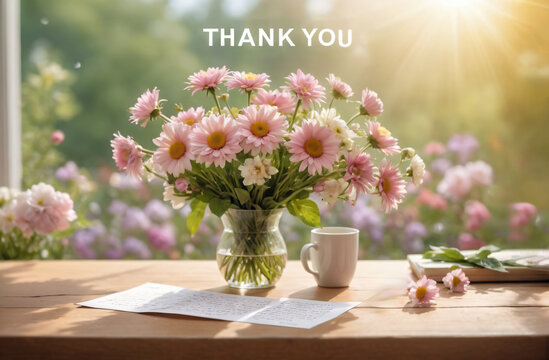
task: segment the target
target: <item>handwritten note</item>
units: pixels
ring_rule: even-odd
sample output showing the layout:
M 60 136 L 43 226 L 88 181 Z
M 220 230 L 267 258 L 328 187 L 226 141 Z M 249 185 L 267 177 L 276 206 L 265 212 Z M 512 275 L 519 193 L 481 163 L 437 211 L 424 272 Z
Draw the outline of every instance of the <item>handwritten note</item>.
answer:
M 176 314 L 231 321 L 309 329 L 335 318 L 345 312 L 359 304 L 359 302 L 328 302 L 289 298 L 272 299 L 260 297 L 232 295 L 205 291 L 196 291 L 174 286 L 152 283 L 146 283 L 137 287 L 92 300 L 78 303 L 78 305 L 94 308 L 116 310 L 140 313 L 150 312 Z

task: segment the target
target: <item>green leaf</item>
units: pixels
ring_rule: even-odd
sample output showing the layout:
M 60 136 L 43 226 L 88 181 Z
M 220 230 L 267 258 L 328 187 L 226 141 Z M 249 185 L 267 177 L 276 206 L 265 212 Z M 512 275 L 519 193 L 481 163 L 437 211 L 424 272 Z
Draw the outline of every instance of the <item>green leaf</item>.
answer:
M 468 261 L 478 266 L 497 271 L 502 272 L 507 272 L 507 271 L 500 261 L 494 258 L 475 258 L 468 260 Z
M 244 189 L 239 188 L 235 188 L 234 190 L 241 205 L 245 205 L 247 203 L 251 201 L 250 195 L 248 191 Z
M 214 197 L 210 200 L 209 205 L 211 212 L 220 218 L 227 210 L 231 205 L 231 201 L 228 199 L 223 199 Z
M 303 222 L 307 225 L 314 227 L 322 227 L 321 222 L 320 213 L 317 205 L 314 201 L 307 199 L 295 199 L 288 203 L 287 207 L 290 214 L 299 218 Z
M 204 216 L 207 203 L 203 202 L 198 199 L 194 199 L 191 204 L 191 211 L 187 218 L 187 227 L 190 234 L 193 235 L 197 231 L 200 224 Z
M 211 200 L 217 196 L 210 190 L 206 190 L 201 194 L 196 197 L 200 200 L 200 201 L 208 203 Z M 211 209 L 211 206 L 210 207 Z
M 456 261 L 460 261 L 465 259 L 465 257 L 458 249 L 452 248 L 441 247 L 441 251 L 447 256 L 452 259 Z
M 460 266 L 456 264 L 453 265 L 448 269 L 452 271 L 453 270 L 460 269 Z

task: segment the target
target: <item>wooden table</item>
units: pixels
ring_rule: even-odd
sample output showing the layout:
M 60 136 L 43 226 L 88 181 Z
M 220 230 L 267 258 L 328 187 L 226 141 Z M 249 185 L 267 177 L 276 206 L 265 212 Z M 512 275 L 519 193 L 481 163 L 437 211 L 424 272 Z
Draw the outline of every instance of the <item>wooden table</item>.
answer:
M 372 359 L 429 359 L 549 359 L 549 283 L 498 283 L 474 284 L 465 295 L 451 295 L 441 287 L 441 295 L 436 306 L 431 308 L 413 308 L 408 306 L 404 290 L 410 271 L 405 261 L 360 261 L 355 279 L 349 288 L 331 289 L 317 287 L 312 277 L 303 270 L 298 262 L 290 261 L 278 285 L 272 289 L 248 291 L 247 295 L 274 297 L 290 297 L 330 301 L 362 301 L 361 305 L 333 320 L 308 330 L 212 320 L 176 315 L 140 314 L 77 307 L 74 303 L 95 298 L 149 282 L 171 284 L 191 289 L 233 293 L 239 291 L 226 287 L 214 261 L 17 261 L 0 263 L 0 359 L 141 359 L 203 359 L 207 358 L 224 359 L 344 359 L 349 358 Z

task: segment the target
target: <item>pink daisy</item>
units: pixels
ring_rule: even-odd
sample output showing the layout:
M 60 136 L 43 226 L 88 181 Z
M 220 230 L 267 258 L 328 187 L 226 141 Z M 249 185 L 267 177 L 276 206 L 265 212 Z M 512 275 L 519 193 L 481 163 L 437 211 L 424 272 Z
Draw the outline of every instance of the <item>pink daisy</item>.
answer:
M 195 92 L 202 90 L 215 90 L 219 84 L 223 81 L 228 72 L 227 68 L 224 65 L 221 69 L 217 67 L 213 68 L 213 67 L 208 68 L 207 71 L 202 70 L 188 77 L 189 83 L 188 81 L 189 86 L 184 89 L 193 90 L 192 94 L 194 95 Z
M 513 213 L 509 220 L 510 227 L 514 229 L 519 229 L 524 227 L 530 224 L 534 220 L 537 215 L 537 210 L 536 206 L 530 203 L 524 202 L 520 202 L 516 203 L 513 203 L 509 206 Z
M 264 73 L 260 74 L 239 72 L 232 72 L 227 78 L 226 83 L 228 90 L 239 89 L 244 92 L 245 91 L 249 92 L 254 90 L 258 90 L 265 86 L 267 86 L 270 81 L 268 75 Z
M 191 143 L 194 154 L 198 162 L 205 163 L 207 167 L 213 163 L 217 166 L 224 168 L 225 162 L 233 160 L 238 152 L 242 150 L 240 144 L 241 136 L 239 132 L 239 128 L 233 120 L 222 115 L 218 116 L 213 114 L 201 121 L 194 130 Z
M 468 233 L 463 233 L 459 235 L 458 240 L 458 248 L 461 250 L 475 250 L 481 248 L 481 247 L 486 245 L 487 244 L 483 241 L 479 239 L 474 237 L 472 234 Z
M 461 268 L 452 271 L 447 274 L 442 280 L 445 286 L 450 289 L 451 292 L 458 292 L 465 293 L 470 283 L 470 281 Z
M 325 101 L 325 88 L 319 84 L 317 79 L 310 74 L 304 74 L 299 68 L 296 73 L 292 73 L 286 78 L 290 85 L 283 87 L 283 89 L 295 92 L 298 98 L 302 100 L 304 108 L 308 109 L 311 102 L 319 104 Z
M 369 155 L 361 152 L 356 146 L 351 152 L 347 154 L 345 158 L 347 166 L 347 169 L 343 179 L 351 182 L 347 193 L 351 193 L 354 189 L 356 193 L 355 201 L 357 199 L 361 192 L 367 193 L 367 188 L 372 186 L 375 182 L 374 171 L 374 166 Z
M 345 99 L 350 97 L 354 94 L 351 87 L 346 83 L 341 80 L 341 78 L 337 77 L 333 74 L 329 74 L 329 76 L 327 79 L 329 83 L 332 88 L 332 95 L 337 99 Z
M 308 170 L 309 174 L 313 175 L 316 173 L 320 175 L 323 167 L 330 171 L 333 167 L 333 163 L 337 160 L 338 146 L 340 142 L 335 133 L 325 126 L 320 126 L 314 121 L 305 121 L 301 127 L 297 127 L 289 136 L 290 140 L 287 144 L 289 152 L 293 154 L 290 158 L 291 161 L 297 162 L 301 161 L 299 171 Z
M 383 102 L 379 99 L 378 94 L 374 91 L 368 89 L 364 89 L 362 93 L 362 99 L 360 109 L 361 114 L 366 115 L 373 116 L 377 116 L 383 113 Z
M 186 169 L 191 169 L 191 162 L 194 158 L 192 154 L 192 147 L 190 142 L 192 128 L 182 123 L 171 123 L 163 125 L 161 135 L 153 140 L 153 143 L 159 147 L 154 153 L 153 158 L 154 163 L 164 172 L 170 173 L 176 176 L 185 172 Z
M 178 112 L 177 116 L 172 116 L 171 119 L 172 121 L 186 124 L 190 126 L 194 126 L 197 123 L 201 121 L 205 113 L 204 109 L 203 107 L 199 107 L 195 109 L 191 107 L 187 110 Z
M 252 98 L 251 103 L 258 105 L 267 105 L 276 106 L 279 112 L 283 114 L 289 114 L 295 112 L 296 102 L 294 98 L 290 93 L 277 91 L 279 90 L 265 91 L 264 89 L 260 89 L 255 97 Z
M 391 132 L 377 122 L 371 121 L 367 121 L 366 127 L 368 139 L 372 147 L 379 149 L 388 155 L 396 154 L 400 152 L 400 148 L 398 145 L 398 141 L 396 138 L 392 137 Z
M 434 299 L 439 296 L 439 290 L 436 284 L 436 281 L 429 279 L 424 275 L 420 280 L 411 284 L 408 294 L 413 306 L 428 306 L 435 303 Z
M 152 119 L 160 115 L 159 100 L 159 91 L 155 87 L 152 92 L 149 89 L 138 98 L 137 102 L 134 106 L 129 108 L 129 112 L 131 113 L 130 119 L 129 117 L 130 122 L 137 124 L 140 120 L 144 122 L 140 126 L 145 127 L 150 119 Z
M 438 155 L 443 154 L 446 150 L 446 148 L 444 144 L 440 142 L 429 142 L 424 148 L 424 153 L 428 155 Z
M 377 186 L 381 199 L 382 208 L 387 214 L 393 209 L 398 209 L 398 204 L 401 203 L 406 193 L 406 184 L 398 168 L 393 168 L 390 161 L 383 160 L 379 167 L 379 178 Z
M 133 139 L 129 137 L 124 137 L 119 134 L 113 134 L 115 138 L 110 142 L 113 149 L 113 158 L 119 170 L 124 171 L 128 174 L 138 178 L 142 175 L 143 168 L 142 163 L 142 158 L 144 155 L 137 147 L 137 145 Z
M 265 105 L 257 106 L 253 105 L 247 107 L 242 110 L 243 113 L 238 116 L 237 122 L 241 129 L 242 140 L 241 145 L 245 152 L 251 151 L 253 156 L 257 155 L 260 151 L 264 154 L 272 153 L 274 149 L 277 149 L 285 136 L 288 124 L 285 120 L 285 116 L 279 114 L 276 108 L 271 106 Z

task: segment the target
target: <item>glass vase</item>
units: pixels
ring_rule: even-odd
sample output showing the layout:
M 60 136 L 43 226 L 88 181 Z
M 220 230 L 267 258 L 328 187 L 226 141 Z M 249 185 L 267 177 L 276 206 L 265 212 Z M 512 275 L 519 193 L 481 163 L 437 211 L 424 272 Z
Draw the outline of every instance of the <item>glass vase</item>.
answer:
M 229 286 L 237 288 L 254 289 L 273 287 L 279 279 L 285 267 L 287 259 L 287 249 L 283 238 L 279 230 L 279 222 L 284 209 L 264 210 L 251 210 L 229 209 L 221 218 L 224 230 L 217 248 L 217 261 L 219 269 Z

